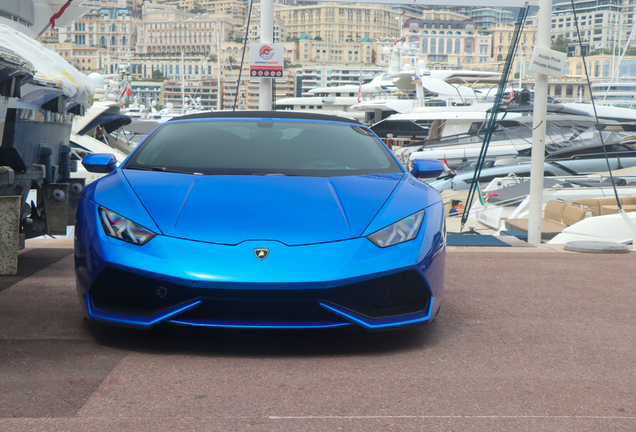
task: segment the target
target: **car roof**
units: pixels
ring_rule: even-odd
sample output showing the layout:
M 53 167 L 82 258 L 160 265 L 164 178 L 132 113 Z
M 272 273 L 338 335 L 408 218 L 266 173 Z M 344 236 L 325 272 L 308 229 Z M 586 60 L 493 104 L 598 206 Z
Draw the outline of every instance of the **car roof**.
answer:
M 168 121 L 174 121 L 196 119 L 235 118 L 257 118 L 280 119 L 320 120 L 325 121 L 330 121 L 360 125 L 357 120 L 333 115 L 317 114 L 302 112 L 297 112 L 288 110 L 274 111 L 216 111 L 192 114 L 176 117 Z

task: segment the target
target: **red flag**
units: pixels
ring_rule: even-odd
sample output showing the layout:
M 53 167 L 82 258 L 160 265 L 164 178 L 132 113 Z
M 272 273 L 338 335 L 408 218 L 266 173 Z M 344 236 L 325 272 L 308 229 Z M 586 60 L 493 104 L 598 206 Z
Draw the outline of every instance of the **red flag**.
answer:
M 509 93 L 508 101 L 511 101 L 514 97 L 514 91 L 512 88 Z
M 357 102 L 360 103 L 361 99 L 361 82 L 359 86 L 358 95 Z
M 61 17 L 61 16 L 64 12 L 70 5 L 73 0 L 68 0 L 68 2 L 63 5 L 58 12 L 53 15 L 49 20 L 50 25 L 54 30 L 55 26 L 55 20 L 56 20 Z
M 128 96 L 132 96 L 133 94 L 132 87 L 131 89 L 130 85 L 127 85 L 126 90 L 126 91 L 128 95 Z

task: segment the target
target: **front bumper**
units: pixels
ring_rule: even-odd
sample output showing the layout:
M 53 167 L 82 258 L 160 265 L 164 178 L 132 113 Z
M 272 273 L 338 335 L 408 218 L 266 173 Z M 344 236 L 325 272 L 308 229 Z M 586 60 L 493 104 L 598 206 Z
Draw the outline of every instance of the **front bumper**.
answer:
M 442 227 L 432 229 L 426 218 L 437 218 L 442 209 L 428 210 L 417 240 L 381 250 L 365 238 L 322 244 L 290 247 L 274 241 L 251 241 L 232 246 L 196 242 L 159 235 L 143 246 L 133 245 L 105 236 L 98 220 L 89 215 L 97 213 L 95 203 L 82 199 L 76 230 L 76 270 L 78 295 L 86 316 L 91 320 L 118 325 L 147 328 L 163 322 L 198 326 L 280 328 L 324 328 L 355 324 L 371 330 L 427 323 L 435 316 L 440 305 L 444 279 L 445 244 Z M 271 251 L 263 262 L 254 257 L 254 249 L 263 247 Z

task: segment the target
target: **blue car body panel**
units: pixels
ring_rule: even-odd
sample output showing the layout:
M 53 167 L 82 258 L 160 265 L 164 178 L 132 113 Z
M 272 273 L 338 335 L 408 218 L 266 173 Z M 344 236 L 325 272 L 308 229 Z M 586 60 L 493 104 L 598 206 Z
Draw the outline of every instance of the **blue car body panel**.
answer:
M 180 174 L 128 170 L 124 169 L 123 173 L 164 235 L 223 244 L 236 244 L 249 239 L 275 239 L 287 245 L 311 244 L 359 237 L 389 197 L 403 176 L 399 174 L 380 176 L 314 177 L 264 176 L 196 176 Z
M 446 245 L 443 204 L 437 192 L 408 173 L 330 177 L 274 176 L 205 176 L 124 169 L 117 170 L 84 188 L 77 212 L 75 262 L 78 296 L 85 314 L 92 321 L 147 328 L 163 322 L 197 326 L 227 327 L 320 328 L 355 325 L 374 330 L 426 323 L 434 318 L 440 306 L 443 291 Z M 104 207 L 158 234 L 144 245 L 133 244 L 107 235 L 100 219 L 99 207 Z M 370 241 L 367 236 L 421 210 L 425 216 L 415 239 L 382 249 Z M 242 309 L 260 312 L 270 306 L 285 311 L 281 314 L 241 314 Z M 143 290 L 120 302 L 109 291 L 126 293 L 127 288 Z M 264 260 L 255 255 L 260 248 L 269 251 Z M 393 305 L 384 309 L 382 296 L 388 296 Z

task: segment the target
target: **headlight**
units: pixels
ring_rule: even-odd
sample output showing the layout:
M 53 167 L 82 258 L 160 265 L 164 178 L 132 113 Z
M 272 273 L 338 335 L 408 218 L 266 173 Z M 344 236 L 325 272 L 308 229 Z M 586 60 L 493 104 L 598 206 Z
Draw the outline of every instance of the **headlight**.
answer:
M 106 234 L 117 239 L 139 245 L 143 245 L 155 236 L 156 234 L 149 230 L 125 218 L 120 215 L 102 207 L 99 207 L 99 213 L 102 224 Z
M 373 233 L 366 237 L 380 248 L 388 247 L 414 239 L 418 234 L 425 212 L 422 210 L 387 227 Z

